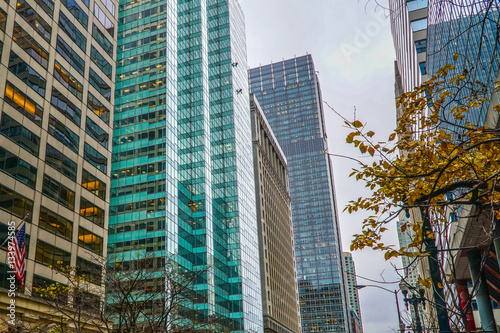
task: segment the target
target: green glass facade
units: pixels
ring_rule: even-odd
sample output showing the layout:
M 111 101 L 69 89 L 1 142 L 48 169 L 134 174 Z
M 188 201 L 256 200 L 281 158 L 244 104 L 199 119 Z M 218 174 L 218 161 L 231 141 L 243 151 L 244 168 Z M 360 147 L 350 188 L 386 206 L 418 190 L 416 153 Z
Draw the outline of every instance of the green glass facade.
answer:
M 170 260 L 183 269 L 203 273 L 194 288 L 204 301 L 193 305 L 199 319 L 217 316 L 224 329 L 240 332 L 262 332 L 262 312 L 258 255 L 257 231 L 246 60 L 244 19 L 237 0 L 206 0 L 120 1 L 116 102 L 114 127 L 109 252 L 123 260 L 130 260 L 145 252 Z M 157 261 L 159 271 L 165 264 Z

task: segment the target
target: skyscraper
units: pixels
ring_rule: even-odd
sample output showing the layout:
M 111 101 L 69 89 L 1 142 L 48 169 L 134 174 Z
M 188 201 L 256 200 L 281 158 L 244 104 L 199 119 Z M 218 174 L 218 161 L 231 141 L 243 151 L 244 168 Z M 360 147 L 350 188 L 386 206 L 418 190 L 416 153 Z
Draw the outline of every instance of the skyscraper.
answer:
M 351 253 L 347 252 L 344 252 L 343 255 L 345 263 L 345 268 L 347 283 L 348 295 L 350 308 L 355 312 L 356 318 L 352 321 L 354 326 L 356 326 L 355 333 L 362 332 L 362 328 L 361 313 L 359 299 L 357 284 L 357 280 L 355 266 Z
M 252 155 L 244 19 L 237 0 L 146 0 L 142 1 L 122 1 L 120 7 L 120 29 L 118 37 L 117 100 L 113 155 L 113 173 L 110 226 L 110 252 L 116 257 L 134 261 L 142 250 L 165 260 L 156 263 L 159 272 L 167 263 L 172 263 L 182 270 L 202 273 L 194 288 L 204 301 L 192 306 L 199 319 L 217 317 L 225 329 L 241 332 L 262 332 L 262 314 Z
M 295 333 L 300 332 L 300 320 L 293 236 L 287 165 L 286 159 L 255 97 L 251 93 L 250 100 L 252 121 L 255 179 L 257 210 L 257 216 L 259 231 L 259 244 L 264 327 L 264 332 Z
M 335 199 L 332 167 L 329 157 L 324 153 L 328 150 L 320 88 L 311 54 L 251 69 L 249 70 L 250 90 L 256 96 L 275 135 L 285 154 L 288 164 L 297 271 L 302 328 L 303 332 L 348 332 L 348 304 L 345 287 L 342 251 Z
M 0 287 L 9 289 L 6 249 L 7 224 L 12 221 L 20 229 L 22 218 L 26 221 L 27 258 L 24 288 L 18 287 L 17 320 L 39 324 L 50 322 L 52 312 L 37 299 L 33 287 L 55 282 L 67 283 L 62 275 L 55 273 L 51 267 L 80 266 L 89 259 L 106 256 L 110 175 L 113 96 L 114 87 L 117 8 L 113 0 L 91 1 L 13 0 L 0 2 L 0 245 Z M 97 293 L 88 293 L 88 298 L 100 303 L 103 287 L 95 280 L 93 286 Z M 3 289 L 0 293 L 2 321 L 9 298 Z M 58 324 L 62 319 L 58 315 L 51 318 Z

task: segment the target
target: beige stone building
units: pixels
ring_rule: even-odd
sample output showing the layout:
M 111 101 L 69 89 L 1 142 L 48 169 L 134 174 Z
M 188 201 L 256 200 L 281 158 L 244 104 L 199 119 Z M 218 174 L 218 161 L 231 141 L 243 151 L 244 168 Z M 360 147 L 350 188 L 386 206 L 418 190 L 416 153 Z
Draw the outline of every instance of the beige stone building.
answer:
M 65 278 L 48 266 L 90 266 L 96 257 L 106 256 L 111 162 L 112 113 L 114 101 L 114 85 L 118 6 L 116 0 L 2 0 L 0 4 L 0 244 L 0 315 L 4 320 L 6 304 L 10 298 L 7 293 L 9 272 L 7 264 L 7 224 L 13 220 L 19 229 L 22 219 L 26 220 L 27 255 L 24 287 L 18 286 L 16 320 L 37 322 L 51 314 L 50 310 L 34 298 L 33 286 L 56 282 L 65 283 Z M 88 297 L 102 302 L 102 284 L 95 280 L 93 291 Z
M 300 320 L 293 235 L 288 179 L 287 162 L 278 142 L 274 136 L 265 116 L 253 94 L 250 97 L 255 178 L 256 190 L 257 216 L 259 235 L 259 244 L 264 325 L 264 332 L 290 333 L 300 332 Z

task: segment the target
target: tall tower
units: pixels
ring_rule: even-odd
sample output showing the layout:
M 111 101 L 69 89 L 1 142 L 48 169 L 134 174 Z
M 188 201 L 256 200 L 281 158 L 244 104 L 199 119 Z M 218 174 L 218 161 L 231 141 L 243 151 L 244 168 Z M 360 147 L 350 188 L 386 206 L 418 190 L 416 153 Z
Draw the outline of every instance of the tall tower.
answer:
M 345 287 L 342 251 L 335 198 L 332 167 L 329 157 L 324 153 L 328 150 L 325 128 L 320 86 L 311 55 L 307 55 L 255 68 L 249 70 L 251 92 L 255 94 L 276 137 L 285 154 L 288 164 L 297 271 L 302 328 L 304 332 L 348 332 L 348 304 Z
M 259 244 L 263 306 L 264 332 L 269 333 L 277 332 L 288 333 L 300 333 L 300 321 L 294 247 L 287 164 L 286 159 L 274 135 L 258 102 L 252 93 L 250 97 L 252 119 L 253 145 L 258 226 L 259 230 Z
M 350 308 L 355 314 L 355 316 L 352 316 L 351 321 L 354 328 L 352 333 L 362 333 L 362 325 L 360 305 L 358 292 L 357 281 L 355 266 L 351 253 L 347 252 L 344 252 L 343 255 L 345 263 L 345 268 L 349 301 Z
M 111 160 L 111 143 L 114 97 L 115 54 L 117 27 L 117 6 L 113 0 L 60 0 L 13 0 L 0 2 L 0 247 L 0 288 L 8 289 L 7 240 L 9 222 L 20 228 L 23 218 L 26 223 L 26 263 L 24 286 L 17 285 L 16 322 L 21 319 L 26 324 L 61 323 L 61 315 L 51 316 L 53 312 L 39 300 L 33 288 L 56 282 L 67 285 L 67 280 L 60 274 L 55 273 L 52 267 L 79 266 L 92 258 L 106 256 Z M 97 280 L 92 285 L 94 291 L 86 296 L 99 304 L 104 287 Z M 0 294 L 1 316 L 4 323 L 6 305 L 10 301 L 4 289 Z
M 194 288 L 204 301 L 193 308 L 199 318 L 217 318 L 224 328 L 240 332 L 262 332 L 262 314 L 253 167 L 244 21 L 243 15 L 237 0 L 191 0 L 185 1 L 165 0 L 121 1 L 119 39 L 117 100 L 113 158 L 113 191 L 110 233 L 110 251 L 116 257 L 133 260 L 142 250 L 164 259 L 156 262 L 156 269 L 163 270 L 168 262 L 185 271 L 198 272 L 199 278 Z

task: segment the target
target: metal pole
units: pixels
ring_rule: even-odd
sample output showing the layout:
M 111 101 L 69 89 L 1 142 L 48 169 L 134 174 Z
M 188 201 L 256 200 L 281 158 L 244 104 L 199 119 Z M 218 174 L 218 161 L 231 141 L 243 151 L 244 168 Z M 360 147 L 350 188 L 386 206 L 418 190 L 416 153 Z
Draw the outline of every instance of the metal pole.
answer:
M 399 324 L 400 333 L 404 333 L 405 329 L 405 325 L 403 321 L 402 320 L 400 311 L 398 298 L 397 293 L 399 291 L 395 290 L 394 289 L 394 294 L 396 299 L 396 303 L 398 316 Z
M 409 300 L 413 307 L 415 315 L 415 329 L 416 333 L 422 333 L 422 327 L 420 319 L 419 308 L 418 309 L 419 299 L 414 296 L 413 295 L 411 300 Z
M 437 249 L 433 239 L 427 236 L 432 233 L 432 230 L 427 210 L 423 207 L 420 207 L 420 211 L 422 216 L 423 222 L 422 229 L 426 253 L 429 253 L 428 257 L 429 265 L 429 272 L 431 276 L 434 302 L 438 319 L 439 331 L 441 333 L 452 333 L 449 322 L 446 304 L 442 287 L 443 285 L 440 273 L 440 268 L 438 264 L 437 253 Z

